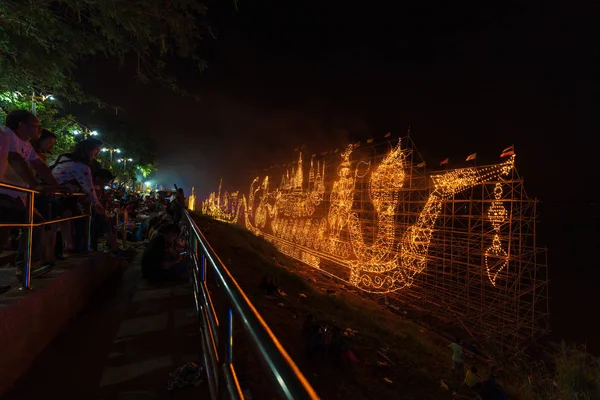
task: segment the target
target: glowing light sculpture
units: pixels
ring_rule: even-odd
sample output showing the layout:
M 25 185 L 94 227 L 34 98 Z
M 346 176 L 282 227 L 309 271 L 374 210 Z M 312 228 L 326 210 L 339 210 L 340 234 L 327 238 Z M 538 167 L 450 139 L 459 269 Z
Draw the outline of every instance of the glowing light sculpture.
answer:
M 496 183 L 494 190 L 495 201 L 492 204 L 488 212 L 488 217 L 492 225 L 495 232 L 493 238 L 492 245 L 486 249 L 485 256 L 485 263 L 488 276 L 492 285 L 496 286 L 496 280 L 499 273 L 507 267 L 508 263 L 508 253 L 502 248 L 502 244 L 500 238 L 500 230 L 505 221 L 507 212 L 503 205 L 501 200 L 503 192 L 502 186 L 500 183 Z
M 195 211 L 196 197 L 195 193 L 195 189 L 196 188 L 192 187 L 191 193 L 188 199 L 188 209 L 191 211 Z
M 342 152 L 329 153 L 328 160 L 312 156 L 306 172 L 302 152 L 291 168 L 252 181 L 247 196 L 222 191 L 222 185 L 202 203 L 202 212 L 215 218 L 232 223 L 242 223 L 248 230 L 274 244 L 279 251 L 348 284 L 367 292 L 387 295 L 387 301 L 400 301 L 408 306 L 431 311 L 436 317 L 451 320 L 474 335 L 495 340 L 519 341 L 537 337 L 547 323 L 547 287 L 545 253 L 535 245 L 535 201 L 528 198 L 515 168 L 515 154 L 496 164 L 453 169 L 428 174 L 411 139 L 403 138 L 397 145 L 378 152 L 385 144 L 361 147 L 350 145 Z M 281 184 L 273 189 L 270 184 L 274 176 Z M 511 209 L 504 208 L 507 201 Z

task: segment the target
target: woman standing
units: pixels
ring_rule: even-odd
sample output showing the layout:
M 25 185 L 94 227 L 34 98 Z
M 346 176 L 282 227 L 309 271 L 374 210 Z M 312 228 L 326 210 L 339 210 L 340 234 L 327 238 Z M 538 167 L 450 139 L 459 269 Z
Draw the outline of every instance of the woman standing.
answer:
M 89 202 L 95 209 L 96 213 L 103 214 L 104 209 L 95 191 L 90 165 L 100 151 L 103 143 L 99 140 L 91 138 L 77 143 L 72 152 L 60 155 L 51 167 L 53 175 L 62 187 L 66 187 L 72 192 L 82 192 L 86 194 Z M 64 198 L 62 209 L 62 217 L 68 217 L 80 214 L 78 207 L 78 197 Z M 62 224 L 61 229 L 64 233 L 65 247 L 65 252 L 75 252 L 76 248 L 71 227 L 71 222 L 68 221 Z

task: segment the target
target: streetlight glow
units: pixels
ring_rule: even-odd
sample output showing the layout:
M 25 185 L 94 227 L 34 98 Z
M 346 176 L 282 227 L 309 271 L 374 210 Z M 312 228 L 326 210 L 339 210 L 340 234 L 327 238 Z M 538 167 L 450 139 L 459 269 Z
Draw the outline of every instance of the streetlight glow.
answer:
M 110 152 L 110 161 L 112 164 L 113 160 L 113 154 L 115 153 L 119 153 L 121 152 L 120 149 L 109 147 L 107 148 L 102 148 L 102 151 L 105 152 Z
M 75 136 L 82 135 L 83 135 L 84 139 L 86 139 L 90 136 L 97 136 L 98 134 L 99 133 L 95 130 L 93 131 L 89 131 L 89 129 L 85 127 L 84 126 L 83 130 L 76 129 L 70 132 Z

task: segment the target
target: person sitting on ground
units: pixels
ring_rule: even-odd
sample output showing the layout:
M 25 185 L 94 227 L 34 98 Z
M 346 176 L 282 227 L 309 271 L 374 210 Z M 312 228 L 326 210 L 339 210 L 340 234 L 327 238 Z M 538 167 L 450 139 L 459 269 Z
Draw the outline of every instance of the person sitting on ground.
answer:
M 464 370 L 463 349 L 462 345 L 464 344 L 461 340 L 459 343 L 451 343 L 448 347 L 453 351 L 452 359 L 453 363 L 453 367 L 452 369 L 455 375 L 455 379 L 458 376 L 462 376 Z
M 157 227 L 161 219 L 159 216 L 154 216 L 149 219 L 147 229 L 147 234 L 145 238 L 145 239 L 149 239 L 150 238 Z
M 358 360 L 352 350 L 353 348 L 352 339 L 347 335 L 338 327 L 334 327 L 332 337 L 329 346 L 329 351 L 334 368 L 343 367 L 345 368 L 350 367 L 358 362 Z
M 307 315 L 302 328 L 302 335 L 306 340 L 309 337 L 312 331 L 314 324 L 314 315 L 311 313 Z
M 330 357 L 330 361 L 333 367 L 337 369 L 341 366 L 342 361 L 342 355 L 345 350 L 347 346 L 346 341 L 340 328 L 335 325 L 332 329 L 331 341 L 328 347 L 328 353 Z
M 307 343 L 307 350 L 309 358 L 315 361 L 322 361 L 331 342 L 332 332 L 331 326 L 325 325 L 315 326 L 310 334 Z
M 188 278 L 188 266 L 181 253 L 176 254 L 176 241 L 180 233 L 179 227 L 174 224 L 169 224 L 160 228 L 157 236 L 154 237 L 147 246 L 142 257 L 142 272 L 143 278 L 153 283 L 158 283 L 180 278 Z
M 463 384 L 470 389 L 476 391 L 480 391 L 483 379 L 481 377 L 478 373 L 478 369 L 476 366 L 472 366 L 471 368 L 467 370 L 465 378 Z
M 149 231 L 149 239 L 150 241 L 154 239 L 159 234 L 160 230 L 160 228 L 166 225 L 171 224 L 171 217 L 167 214 L 165 213 L 157 223 L 151 231 Z
M 480 395 L 483 400 L 507 400 L 508 398 L 507 394 L 498 382 L 498 375 L 493 374 L 482 384 L 481 388 Z
M 261 283 L 261 288 L 264 292 L 266 294 L 270 296 L 277 295 L 279 294 L 279 290 L 275 282 L 275 280 L 273 276 L 269 274 L 264 277 L 262 282 Z

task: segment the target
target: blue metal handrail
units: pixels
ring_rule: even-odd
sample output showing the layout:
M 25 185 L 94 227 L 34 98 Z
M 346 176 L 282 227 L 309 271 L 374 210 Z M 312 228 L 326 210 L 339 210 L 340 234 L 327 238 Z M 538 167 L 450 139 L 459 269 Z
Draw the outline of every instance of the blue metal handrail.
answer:
M 236 374 L 233 362 L 233 325 L 234 317 L 241 323 L 258 360 L 262 362 L 266 375 L 271 378 L 271 385 L 279 398 L 289 400 L 319 399 L 317 394 L 268 326 L 237 282 L 212 248 L 188 211 L 185 210 L 184 222 L 188 231 L 188 242 L 190 258 L 192 262 L 192 275 L 195 301 L 201 329 L 204 364 L 207 375 L 210 393 L 213 400 L 224 394 L 231 399 L 244 399 Z M 214 278 L 222 296 L 222 302 L 227 304 L 217 304 L 220 314 L 216 310 L 206 284 L 208 272 Z
M 27 188 L 0 182 L 0 187 L 22 192 L 27 196 L 27 217 L 28 223 L 18 224 L 20 223 L 0 223 L 0 228 L 11 227 L 18 227 L 28 229 L 27 250 L 25 254 L 25 264 L 23 285 L 21 290 L 31 290 L 31 261 L 33 232 L 33 228 L 82 218 L 88 218 L 87 231 L 87 250 L 90 251 L 91 225 L 91 212 L 77 216 L 41 222 L 39 223 L 34 223 L 34 210 L 35 194 L 40 194 L 41 192 Z M 84 196 L 84 193 L 71 193 L 69 194 L 58 192 L 54 195 Z

